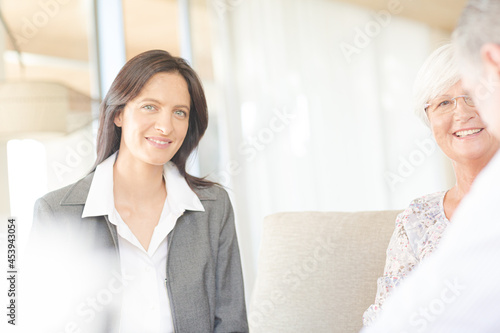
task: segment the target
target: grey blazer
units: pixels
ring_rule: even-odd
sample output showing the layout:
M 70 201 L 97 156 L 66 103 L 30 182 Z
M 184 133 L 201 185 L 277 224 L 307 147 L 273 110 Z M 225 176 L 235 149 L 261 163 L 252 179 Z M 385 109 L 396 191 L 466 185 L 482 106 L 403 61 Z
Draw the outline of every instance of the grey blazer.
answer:
M 175 332 L 248 332 L 243 282 L 239 250 L 235 229 L 233 210 L 226 191 L 217 186 L 195 190 L 206 212 L 187 211 L 179 218 L 174 228 L 167 237 L 169 247 L 166 270 L 167 274 L 166 284 L 170 301 Z M 74 184 L 47 194 L 38 200 L 35 205 L 32 238 L 43 237 L 44 242 L 49 241 L 63 251 L 65 246 L 83 238 L 87 247 L 93 251 L 106 250 L 112 253 L 112 262 L 109 267 L 119 272 L 119 252 L 116 226 L 110 223 L 107 216 L 81 218 L 84 207 L 93 177 L 93 173 Z M 105 316 L 106 325 L 102 332 L 118 332 L 119 310 L 106 312 L 101 311 Z M 50 239 L 50 233 L 40 232 L 55 228 L 64 239 Z

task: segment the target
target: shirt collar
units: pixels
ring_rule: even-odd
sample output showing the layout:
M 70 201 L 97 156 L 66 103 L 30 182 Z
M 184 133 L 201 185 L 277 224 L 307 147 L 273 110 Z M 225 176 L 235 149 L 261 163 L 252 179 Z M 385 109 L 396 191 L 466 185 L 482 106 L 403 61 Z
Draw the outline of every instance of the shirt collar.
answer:
M 112 215 L 114 210 L 113 181 L 113 166 L 117 156 L 118 152 L 117 151 L 97 166 L 94 175 L 82 215 L 82 218 L 92 216 Z M 205 211 L 203 206 L 200 200 L 194 191 L 190 188 L 185 179 L 179 172 L 174 163 L 169 161 L 163 167 L 163 176 L 165 180 L 167 193 L 167 200 L 171 210 L 176 213 L 181 214 L 186 210 L 197 211 Z
M 82 215 L 82 218 L 92 216 L 100 216 L 107 215 L 109 216 L 113 214 L 114 205 L 113 184 L 113 166 L 117 155 L 117 151 L 99 164 L 96 168 L 84 208 Z
M 165 179 L 167 194 L 167 200 L 173 212 L 178 211 L 180 214 L 186 210 L 197 211 L 205 211 L 205 210 L 199 198 L 193 190 L 189 186 L 184 177 L 179 173 L 178 169 L 174 163 L 169 161 L 163 167 L 163 175 Z

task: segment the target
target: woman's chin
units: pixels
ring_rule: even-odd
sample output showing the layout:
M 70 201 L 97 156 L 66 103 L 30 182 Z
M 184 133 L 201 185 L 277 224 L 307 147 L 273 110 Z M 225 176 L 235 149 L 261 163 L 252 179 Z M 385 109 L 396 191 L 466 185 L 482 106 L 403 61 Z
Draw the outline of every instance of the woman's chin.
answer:
M 156 166 L 161 166 L 169 162 L 170 160 L 171 159 L 163 158 L 157 158 L 153 159 L 151 158 L 145 161 L 145 162 L 151 165 Z
M 172 159 L 173 155 L 171 152 L 165 151 L 143 151 L 138 153 L 136 156 L 138 158 L 142 161 L 148 164 L 156 166 L 164 165 Z
M 481 150 L 475 149 L 477 150 L 470 149 L 472 150 L 462 151 L 459 155 L 459 159 L 465 161 L 479 161 L 483 160 L 485 161 L 489 161 L 489 159 L 494 155 L 485 150 Z

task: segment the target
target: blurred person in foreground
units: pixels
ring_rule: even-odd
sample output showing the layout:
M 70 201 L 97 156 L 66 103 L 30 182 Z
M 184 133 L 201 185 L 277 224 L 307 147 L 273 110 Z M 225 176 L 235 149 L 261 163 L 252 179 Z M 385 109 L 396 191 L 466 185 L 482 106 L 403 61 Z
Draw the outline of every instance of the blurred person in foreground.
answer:
M 457 209 L 447 231 L 435 253 L 418 267 L 401 287 L 397 289 L 388 301 L 375 324 L 362 332 L 381 332 L 500 332 L 500 268 L 498 264 L 500 254 L 500 152 L 497 152 L 490 162 L 477 177 L 470 190 Z M 500 0 L 470 0 L 465 7 L 453 36 L 453 44 L 456 49 L 457 61 L 462 74 L 462 82 L 473 98 L 480 114 L 490 133 L 500 140 Z
M 368 326 L 375 320 L 392 291 L 408 276 L 414 268 L 438 247 L 442 236 L 448 226 L 457 206 L 468 191 L 475 178 L 488 163 L 500 147 L 500 143 L 487 129 L 477 111 L 473 100 L 463 88 L 458 67 L 454 61 L 452 44 L 445 44 L 430 55 L 420 70 L 415 82 L 415 112 L 432 131 L 435 141 L 452 163 L 456 178 L 456 184 L 449 190 L 425 195 L 412 201 L 407 209 L 396 217 L 396 226 L 388 247 L 384 275 L 377 280 L 377 292 L 374 304 L 365 311 L 363 318 L 364 325 Z
M 118 332 L 122 333 L 209 332 L 248 332 L 241 265 L 232 207 L 227 192 L 215 183 L 190 175 L 186 170 L 187 159 L 196 148 L 208 125 L 208 111 L 201 81 L 193 69 L 183 60 L 161 50 L 152 50 L 140 54 L 128 61 L 117 75 L 101 105 L 97 143 L 97 160 L 92 173 L 74 184 L 47 194 L 36 202 L 32 234 L 38 252 L 49 246 L 49 254 L 38 256 L 41 266 L 34 269 L 38 274 L 39 289 L 45 297 L 38 297 L 42 304 L 37 308 L 47 316 L 34 322 L 38 333 L 43 325 L 49 332 Z

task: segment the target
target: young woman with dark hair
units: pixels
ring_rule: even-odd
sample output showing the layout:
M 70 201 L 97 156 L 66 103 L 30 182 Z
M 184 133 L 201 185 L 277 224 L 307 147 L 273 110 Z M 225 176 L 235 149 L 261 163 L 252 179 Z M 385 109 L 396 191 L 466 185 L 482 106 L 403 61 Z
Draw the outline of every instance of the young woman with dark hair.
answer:
M 207 106 L 201 82 L 191 67 L 181 58 L 172 57 L 167 51 L 154 50 L 140 54 L 127 62 L 115 79 L 101 105 L 97 145 L 97 159 L 92 172 L 77 183 L 50 193 L 38 200 L 35 207 L 34 232 L 63 229 L 64 244 L 81 243 L 90 245 L 92 256 L 97 259 L 100 253 L 95 250 L 111 250 L 112 265 L 128 280 L 119 297 L 118 307 L 106 315 L 104 331 L 137 332 L 248 332 L 240 258 L 231 204 L 225 190 L 210 181 L 190 175 L 186 172 L 186 160 L 197 146 L 207 127 L 208 121 Z M 51 235 L 44 232 L 45 239 Z

